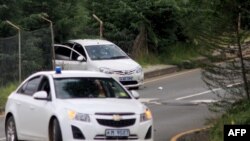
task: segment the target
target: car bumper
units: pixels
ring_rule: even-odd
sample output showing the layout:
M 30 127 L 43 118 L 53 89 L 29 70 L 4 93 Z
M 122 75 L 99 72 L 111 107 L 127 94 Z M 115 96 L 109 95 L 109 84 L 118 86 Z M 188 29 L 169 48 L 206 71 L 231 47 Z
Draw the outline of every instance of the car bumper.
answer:
M 67 120 L 60 122 L 62 131 L 63 139 L 69 141 L 91 140 L 118 140 L 116 139 L 110 139 L 105 136 L 105 131 L 108 129 L 128 129 L 130 134 L 128 138 L 122 140 L 127 140 L 144 141 L 142 140 L 149 141 L 153 141 L 153 127 L 152 120 L 141 122 L 139 116 L 137 117 L 135 122 L 133 125 L 124 127 L 113 127 L 100 125 L 97 120 L 98 119 L 107 119 L 107 115 L 106 117 L 94 116 L 96 117 L 91 116 L 91 120 L 90 122 L 86 122 L 71 120 Z M 84 137 L 85 138 L 75 138 L 73 134 L 76 132 L 71 128 L 74 127 L 74 129 L 77 129 L 77 132 L 81 132 Z M 150 137 L 147 135 L 150 134 Z
M 134 73 L 136 74 L 128 75 L 124 75 L 112 74 L 111 76 L 118 81 L 124 86 L 127 88 L 139 87 L 143 85 L 144 83 L 143 84 L 144 78 L 144 74 L 142 73 Z

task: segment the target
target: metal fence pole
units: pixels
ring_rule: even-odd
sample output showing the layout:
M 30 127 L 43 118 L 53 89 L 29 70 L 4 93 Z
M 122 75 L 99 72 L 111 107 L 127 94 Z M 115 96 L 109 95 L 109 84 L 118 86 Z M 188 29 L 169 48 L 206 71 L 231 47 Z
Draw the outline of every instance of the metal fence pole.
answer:
M 100 39 L 104 38 L 103 37 L 103 21 L 98 18 L 94 13 L 93 16 L 100 24 Z
M 19 70 L 19 83 L 21 83 L 21 72 L 22 74 L 21 65 L 21 31 L 19 27 L 11 22 L 7 20 L 6 22 L 13 27 L 18 30 L 18 52 L 19 56 L 18 54 L 19 62 L 19 68 L 18 66 Z
M 50 20 L 42 16 L 40 16 L 42 19 L 50 23 L 51 37 L 51 42 L 52 46 L 51 44 L 52 49 L 51 47 L 52 55 L 52 66 L 54 70 L 55 68 L 55 58 L 54 43 L 54 35 L 53 26 L 53 22 Z

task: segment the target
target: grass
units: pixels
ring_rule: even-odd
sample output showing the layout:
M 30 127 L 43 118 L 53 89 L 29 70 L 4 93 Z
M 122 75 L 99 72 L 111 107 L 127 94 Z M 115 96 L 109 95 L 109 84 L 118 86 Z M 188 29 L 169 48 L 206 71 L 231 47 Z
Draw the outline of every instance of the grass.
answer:
M 189 63 L 189 66 L 192 62 L 192 61 L 198 57 L 199 57 L 199 48 L 193 45 L 185 43 L 177 43 L 167 47 L 163 48 L 160 52 L 159 55 L 152 53 L 139 57 L 136 61 L 143 66 L 158 64 L 167 64 L 176 65 L 180 67 L 184 67 L 185 69 L 185 63 Z
M 250 123 L 250 101 L 245 100 L 247 101 L 242 101 L 235 104 L 234 105 L 234 106 L 218 119 L 217 119 L 213 125 L 214 125 L 210 130 L 210 141 L 223 141 L 224 132 L 223 131 L 224 125 L 229 125 L 234 124 L 241 125 L 245 124 L 249 125 Z
M 5 108 L 6 101 L 10 93 L 16 89 L 17 85 L 18 84 L 13 83 L 8 85 L 5 87 L 1 87 L 0 90 L 0 113 L 4 111 L 4 106 Z

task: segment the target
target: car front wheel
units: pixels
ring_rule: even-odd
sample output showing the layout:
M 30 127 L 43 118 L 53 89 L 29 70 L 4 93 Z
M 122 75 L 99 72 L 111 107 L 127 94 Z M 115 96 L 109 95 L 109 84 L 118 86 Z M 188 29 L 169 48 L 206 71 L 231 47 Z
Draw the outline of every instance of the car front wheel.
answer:
M 50 135 L 51 138 L 50 141 L 62 141 L 62 136 L 60 127 L 59 123 L 57 119 L 53 119 L 51 132 Z
M 18 141 L 17 136 L 16 127 L 15 122 L 13 117 L 12 116 L 8 118 L 6 124 L 5 128 L 6 138 L 7 141 Z

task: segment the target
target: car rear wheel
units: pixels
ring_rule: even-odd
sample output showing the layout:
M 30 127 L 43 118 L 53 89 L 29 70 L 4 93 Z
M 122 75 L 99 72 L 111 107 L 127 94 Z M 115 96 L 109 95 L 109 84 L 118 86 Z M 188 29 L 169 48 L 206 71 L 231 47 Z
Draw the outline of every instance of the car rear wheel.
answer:
M 6 124 L 5 129 L 6 137 L 6 141 L 18 141 L 17 136 L 16 127 L 15 122 L 13 117 L 12 116 L 8 118 Z
M 50 135 L 50 141 L 62 141 L 62 136 L 60 127 L 59 123 L 57 119 L 53 119 L 51 132 Z

